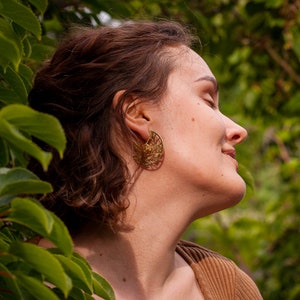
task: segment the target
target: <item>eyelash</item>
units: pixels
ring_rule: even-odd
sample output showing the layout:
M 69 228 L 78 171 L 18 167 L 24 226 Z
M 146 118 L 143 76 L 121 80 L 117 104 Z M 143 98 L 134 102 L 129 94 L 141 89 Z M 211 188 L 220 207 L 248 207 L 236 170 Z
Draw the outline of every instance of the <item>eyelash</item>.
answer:
M 214 101 L 210 100 L 206 100 L 206 101 L 209 105 L 211 108 L 216 109 L 216 106 Z

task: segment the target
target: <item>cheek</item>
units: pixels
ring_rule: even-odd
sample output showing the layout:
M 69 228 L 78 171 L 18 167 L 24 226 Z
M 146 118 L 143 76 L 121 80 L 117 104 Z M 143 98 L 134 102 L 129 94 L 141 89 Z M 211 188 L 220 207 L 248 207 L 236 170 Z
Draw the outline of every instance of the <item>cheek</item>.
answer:
M 164 111 L 163 115 L 160 119 L 161 123 L 160 133 L 163 137 L 166 143 L 168 143 L 170 147 L 175 147 L 178 149 L 183 149 L 192 151 L 199 150 L 202 146 L 204 151 L 210 150 L 210 148 L 220 144 L 224 140 L 225 134 L 225 124 L 221 114 L 217 111 L 213 110 L 204 103 L 192 97 L 182 105 L 177 105 L 175 110 L 174 106 Z

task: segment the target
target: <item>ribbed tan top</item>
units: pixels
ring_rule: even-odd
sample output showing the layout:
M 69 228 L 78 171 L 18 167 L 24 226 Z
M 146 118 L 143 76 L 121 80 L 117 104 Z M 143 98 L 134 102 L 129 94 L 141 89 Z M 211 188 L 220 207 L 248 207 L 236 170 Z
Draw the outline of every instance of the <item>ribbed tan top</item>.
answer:
M 205 299 L 206 300 L 261 300 L 263 299 L 257 287 L 252 279 L 245 273 L 233 262 L 229 259 L 224 257 L 219 254 L 191 242 L 181 241 L 178 245 L 176 251 L 190 265 L 194 272 L 199 285 Z

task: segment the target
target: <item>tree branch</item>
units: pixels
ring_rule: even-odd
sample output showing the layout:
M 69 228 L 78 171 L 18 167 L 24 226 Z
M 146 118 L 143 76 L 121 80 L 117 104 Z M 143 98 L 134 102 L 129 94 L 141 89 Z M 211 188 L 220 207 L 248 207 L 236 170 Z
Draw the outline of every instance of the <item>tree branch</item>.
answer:
M 266 43 L 264 46 L 266 50 L 276 63 L 278 63 L 282 68 L 296 83 L 300 85 L 300 76 L 297 75 L 297 74 L 285 60 L 281 58 L 279 54 L 268 44 Z

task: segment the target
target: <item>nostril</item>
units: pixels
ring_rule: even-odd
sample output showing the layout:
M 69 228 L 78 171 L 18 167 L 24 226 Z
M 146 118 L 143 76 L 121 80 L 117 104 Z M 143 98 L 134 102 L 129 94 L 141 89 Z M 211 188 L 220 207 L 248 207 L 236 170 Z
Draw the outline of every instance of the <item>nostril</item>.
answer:
M 237 134 L 236 134 L 232 136 L 232 140 L 239 140 L 241 137 L 241 135 Z
M 247 134 L 246 130 L 244 131 L 232 130 L 230 133 L 229 131 L 227 135 L 228 141 L 230 141 L 234 144 L 238 144 L 245 140 L 246 136 L 247 138 Z

